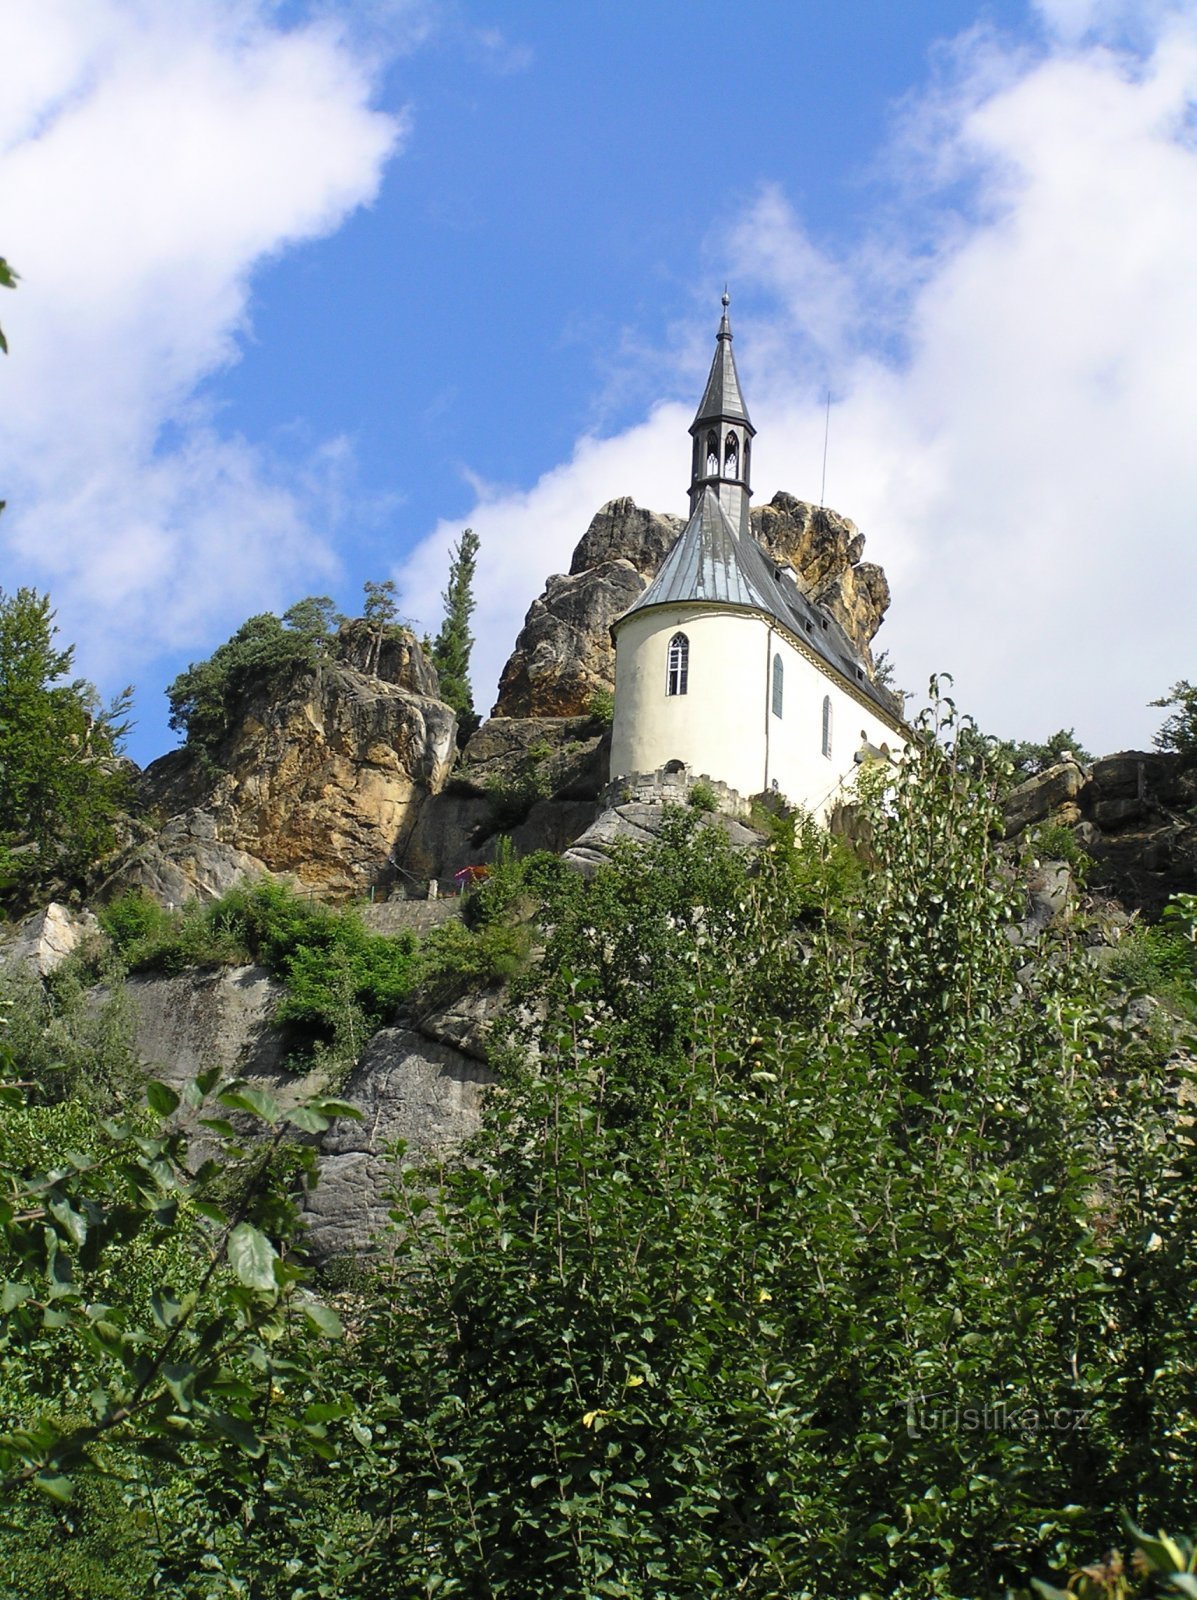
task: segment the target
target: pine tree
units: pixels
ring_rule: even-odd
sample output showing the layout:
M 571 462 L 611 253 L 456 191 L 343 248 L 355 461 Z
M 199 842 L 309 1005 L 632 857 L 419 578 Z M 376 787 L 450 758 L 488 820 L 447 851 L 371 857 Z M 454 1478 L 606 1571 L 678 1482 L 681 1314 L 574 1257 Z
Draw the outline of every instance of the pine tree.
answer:
M 445 608 L 444 619 L 432 647 L 432 660 L 439 677 L 441 698 L 456 710 L 458 717 L 458 741 L 463 745 L 482 720 L 475 711 L 469 677 L 470 658 L 474 640 L 469 627 L 469 620 L 476 604 L 473 589 L 479 541 L 472 529 L 466 528 L 451 552 L 448 584 L 442 595 Z

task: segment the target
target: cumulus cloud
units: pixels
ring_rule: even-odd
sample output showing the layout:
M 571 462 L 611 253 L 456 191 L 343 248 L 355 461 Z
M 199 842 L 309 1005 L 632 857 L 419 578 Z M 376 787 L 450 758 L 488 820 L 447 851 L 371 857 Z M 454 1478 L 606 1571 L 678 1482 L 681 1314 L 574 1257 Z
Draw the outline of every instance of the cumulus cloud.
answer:
M 3 373 L 8 392 L 0 423 L 0 454 L 9 509 L 0 527 L 10 576 L 51 587 L 68 637 L 78 639 L 87 669 L 102 677 L 118 657 L 123 670 L 167 646 L 190 646 L 217 622 L 233 621 L 334 571 L 336 557 L 312 531 L 312 508 L 334 493 L 342 451 L 332 442 L 303 483 L 278 481 L 263 450 L 224 432 L 195 400 L 196 385 L 239 355 L 253 268 L 292 243 L 326 234 L 376 193 L 385 161 L 403 139 L 402 120 L 371 109 L 372 62 L 327 14 L 284 29 L 268 0 L 86 0 L 15 0 L 5 9 L 6 91 L 0 110 L 0 196 L 5 254 L 23 276 L 19 297 L 5 307 L 12 350 Z
M 1033 50 L 978 30 L 957 41 L 933 82 L 896 115 L 893 146 L 878 157 L 892 190 L 875 232 L 845 259 L 831 260 L 812 242 L 782 191 L 762 191 L 721 240 L 735 282 L 771 299 L 773 315 L 737 321 L 737 350 L 759 436 L 754 468 L 757 500 L 782 487 L 818 499 L 826 387 L 832 391 L 827 501 L 857 521 L 892 579 L 896 601 L 877 646 L 889 645 L 906 688 L 922 690 L 930 670 L 953 670 L 959 698 L 990 730 L 1033 738 L 1071 723 L 1093 749 L 1146 743 L 1157 717 L 1145 704 L 1178 677 L 1195 675 L 1197 453 L 1192 448 L 1192 389 L 1197 366 L 1197 6 L 1119 0 L 1042 0 L 1044 40 Z M 581 440 L 572 457 L 529 490 L 483 493 L 468 519 L 482 537 L 485 589 L 479 611 L 478 699 L 487 699 L 527 602 L 549 570 L 560 570 L 597 505 L 623 492 L 659 509 L 683 509 L 687 411 L 664 405 L 619 438 Z M 434 579 L 455 529 L 438 528 L 401 574 L 415 609 L 435 615 Z M 662 388 L 677 394 L 677 371 L 661 370 Z

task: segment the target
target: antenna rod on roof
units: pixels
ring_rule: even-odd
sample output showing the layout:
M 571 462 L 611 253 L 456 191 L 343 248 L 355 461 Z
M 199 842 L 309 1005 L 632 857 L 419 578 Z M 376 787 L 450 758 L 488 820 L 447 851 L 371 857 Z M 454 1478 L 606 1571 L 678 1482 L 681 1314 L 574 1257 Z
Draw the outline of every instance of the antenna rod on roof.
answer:
M 819 506 L 820 510 L 824 509 L 829 427 L 830 403 L 830 389 L 828 388 L 826 394 L 825 429 L 820 500 Z

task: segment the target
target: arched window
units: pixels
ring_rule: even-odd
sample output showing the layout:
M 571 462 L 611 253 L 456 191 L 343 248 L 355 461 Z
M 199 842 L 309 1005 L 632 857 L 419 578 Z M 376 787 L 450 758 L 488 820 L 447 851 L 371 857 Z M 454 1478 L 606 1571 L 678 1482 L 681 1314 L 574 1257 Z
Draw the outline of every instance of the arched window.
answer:
M 829 759 L 832 754 L 832 703 L 829 695 L 824 697 L 822 711 L 822 754 Z
M 749 483 L 750 465 L 750 451 L 751 449 L 750 440 L 746 437 L 744 441 L 743 454 L 743 459 L 742 478 L 745 483 Z
M 737 437 L 734 432 L 729 432 L 725 443 L 724 464 L 724 476 L 730 478 L 738 478 L 738 444 Z
M 680 632 L 672 637 L 669 644 L 667 670 L 667 696 L 682 695 L 687 694 L 689 642 L 687 636 Z
M 772 666 L 772 711 L 774 715 L 780 718 L 783 712 L 784 665 L 779 653 L 774 654 Z
M 707 453 L 706 464 L 706 476 L 711 477 L 719 475 L 719 446 L 717 434 L 711 430 L 707 435 L 706 448 Z

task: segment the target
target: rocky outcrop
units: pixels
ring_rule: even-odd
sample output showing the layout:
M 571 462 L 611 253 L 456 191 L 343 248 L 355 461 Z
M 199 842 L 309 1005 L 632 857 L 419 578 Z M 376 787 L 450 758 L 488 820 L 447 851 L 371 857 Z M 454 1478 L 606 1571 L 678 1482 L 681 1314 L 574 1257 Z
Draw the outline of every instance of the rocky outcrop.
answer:
M 597 513 L 575 551 L 569 574 L 549 577 L 543 594 L 533 602 L 500 680 L 499 695 L 491 715 L 504 718 L 570 717 L 588 714 L 596 692 L 612 690 L 614 679 L 614 652 L 609 630 L 612 623 L 632 604 L 659 566 L 685 525 L 680 518 L 649 512 L 626 497 L 609 502 Z
M 220 838 L 217 818 L 198 806 L 171 818 L 149 837 L 125 850 L 107 869 L 96 890 L 96 898 L 102 902 L 127 892 L 142 892 L 167 907 L 177 907 L 193 899 L 216 899 L 240 882 L 269 874 L 264 862 Z
M 323 1135 L 318 1165 L 318 1181 L 304 1199 L 310 1249 L 317 1259 L 359 1256 L 371 1250 L 387 1223 L 391 1204 L 388 1196 L 401 1158 L 395 1148 L 402 1144 L 404 1159 L 447 1155 L 477 1130 L 491 1074 L 475 1055 L 451 1043 L 437 1042 L 409 1025 L 384 1029 L 371 1040 L 341 1094 L 362 1112 L 361 1121 L 339 1120 Z
M 284 1045 L 273 1020 L 285 991 L 263 968 L 247 967 L 192 969 L 175 976 L 137 976 L 127 979 L 124 992 L 132 1008 L 134 1051 L 148 1074 L 180 1088 L 207 1068 L 218 1067 L 223 1076 L 244 1076 L 265 1080 L 272 1088 L 283 1079 Z
M 549 577 L 543 594 L 533 603 L 502 675 L 493 716 L 511 718 L 574 716 L 587 712 L 597 691 L 612 691 L 615 659 L 609 629 L 651 581 L 684 526 L 683 518 L 647 511 L 626 497 L 609 502 L 598 512 L 574 552 L 569 574 Z M 751 511 L 753 533 L 772 557 L 793 567 L 802 588 L 840 623 L 867 664 L 872 660 L 868 649 L 890 603 L 889 587 L 881 568 L 861 560 L 865 539 L 853 523 L 837 514 L 780 491 L 769 504 Z
M 890 589 L 881 567 L 861 560 L 865 539 L 853 522 L 828 508 L 817 507 L 780 490 L 767 505 L 753 508 L 750 521 L 757 540 L 774 559 L 791 565 L 804 591 L 840 624 L 865 662 L 871 664 L 870 645 L 890 604 Z
M 76 912 L 57 902 L 52 902 L 43 909 L 24 919 L 17 927 L 13 938 L 0 946 L 0 966 L 23 968 L 44 978 L 59 968 L 81 945 L 102 937 L 99 923 L 94 915 L 86 910 Z
M 1029 778 L 1012 790 L 1005 802 L 1006 838 L 1013 837 L 1027 828 L 1050 819 L 1068 825 L 1080 820 L 1080 809 L 1076 802 L 1086 780 L 1086 773 L 1077 762 L 1070 760 L 1051 767 Z
M 1006 803 L 1007 838 L 1016 836 L 1029 827 L 1047 824 L 1071 827 L 1081 848 L 1093 859 L 1086 879 L 1090 890 L 1112 898 L 1153 920 L 1175 892 L 1197 892 L 1197 756 L 1131 751 L 1096 760 L 1087 773 L 1072 762 L 1063 763 L 1029 779 L 1012 792 Z
M 393 879 L 423 802 L 441 789 L 455 754 L 455 714 L 435 696 L 436 678 L 411 635 L 392 629 L 381 637 L 363 621 L 344 625 L 337 643 L 343 658 L 268 673 L 241 693 L 228 733 L 210 758 L 185 748 L 154 762 L 142 777 L 145 804 L 165 821 L 108 867 L 103 894 L 137 886 L 170 903 L 217 896 L 246 875 L 264 871 L 286 874 L 323 895 L 340 898 Z
M 620 841 L 643 845 L 653 841 L 661 829 L 666 813 L 660 805 L 632 801 L 604 810 L 591 826 L 564 852 L 562 859 L 585 877 L 591 877 L 610 860 L 613 849 Z M 702 813 L 704 826 L 720 829 L 736 848 L 749 850 L 760 848 L 762 837 L 731 817 L 721 813 Z
M 542 849 L 561 851 L 599 814 L 598 795 L 606 780 L 608 742 L 604 728 L 592 718 L 493 718 L 484 723 L 470 739 L 446 788 L 423 807 L 407 845 L 404 867 L 416 877 L 449 881 L 460 868 L 493 860 L 499 836 L 507 836 L 519 855 Z

